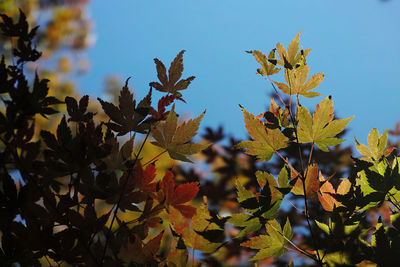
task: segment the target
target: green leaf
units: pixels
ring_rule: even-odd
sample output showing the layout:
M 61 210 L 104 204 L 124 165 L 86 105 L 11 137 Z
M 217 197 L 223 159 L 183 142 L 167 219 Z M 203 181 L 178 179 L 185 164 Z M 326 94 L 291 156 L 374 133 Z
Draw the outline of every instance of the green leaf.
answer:
M 268 257 L 273 256 L 278 257 L 283 254 L 286 250 L 278 243 L 272 243 L 268 248 L 262 249 L 260 251 L 256 253 L 256 255 L 249 259 L 250 261 L 261 260 L 262 260 Z
M 292 237 L 292 232 L 289 220 L 287 218 L 283 231 L 279 223 L 275 220 L 268 221 L 265 226 L 267 231 L 268 235 L 261 235 L 253 237 L 248 241 L 241 243 L 241 246 L 249 247 L 250 248 L 259 250 L 253 258 L 249 259 L 252 261 L 257 260 L 261 260 L 271 256 L 278 257 L 287 251 L 284 246 Z
M 239 181 L 240 180 L 236 180 L 234 183 L 235 186 L 237 190 L 237 198 L 238 202 L 242 205 L 242 203 L 246 206 L 247 204 L 247 207 L 243 207 L 251 213 L 258 209 L 258 202 L 254 194 L 246 189 L 245 188 Z M 250 201 L 253 203 L 255 201 L 257 205 L 253 208 L 248 206 L 249 205 L 251 205 Z
M 360 144 L 356 138 L 357 137 L 354 137 L 357 149 L 363 157 L 363 158 L 360 159 L 371 162 L 380 160 L 382 157 L 387 156 L 387 151 L 385 150 L 387 146 L 388 134 L 388 129 L 386 129 L 384 133 L 380 136 L 378 130 L 375 128 L 370 131 L 370 132 L 367 139 L 368 143 L 368 148 L 365 144 Z M 394 150 L 390 148 L 387 150 L 391 151 Z
M 347 266 L 352 265 L 350 260 L 350 256 L 346 253 L 340 251 L 340 252 L 329 253 L 325 255 L 325 256 L 323 259 L 324 264 L 325 264 L 328 266 Z
M 227 222 L 239 227 L 243 227 L 242 231 L 234 238 L 241 238 L 245 237 L 249 233 L 257 231 L 261 228 L 262 224 L 260 222 L 259 218 L 251 217 L 253 216 L 244 213 L 241 213 L 237 214 L 232 214 L 230 218 L 227 221 Z
M 256 173 L 256 177 L 259 184 L 263 189 L 259 195 L 258 200 L 259 198 L 259 212 L 258 212 L 254 213 L 255 217 L 259 213 L 260 213 L 263 218 L 269 220 L 275 218 L 278 210 L 283 199 L 283 194 L 279 191 L 277 182 L 272 174 L 266 172 L 258 171 Z
M 243 148 L 247 149 L 246 154 L 257 156 L 258 159 L 267 161 L 271 159 L 274 152 L 279 150 L 288 146 L 288 138 L 278 129 L 268 129 L 262 121 L 258 119 L 252 114 L 248 112 L 242 107 L 241 108 L 244 118 L 245 126 L 249 134 L 254 141 L 243 141 L 237 145 L 237 148 Z
M 330 229 L 328 225 L 324 223 L 317 221 L 316 219 L 315 222 L 319 228 L 323 231 L 328 235 L 330 235 Z
M 299 122 L 298 125 L 298 137 L 300 143 L 314 143 L 323 151 L 328 151 L 328 146 L 333 146 L 345 141 L 334 137 L 344 130 L 346 126 L 354 117 L 338 120 L 339 119 L 334 120 L 333 107 L 333 102 L 328 96 L 318 104 L 312 117 L 307 109 L 302 106 L 298 106 L 298 110 L 297 117 Z
M 289 239 L 290 240 L 293 236 L 293 234 L 291 226 L 289 219 L 288 217 L 287 219 L 283 229 L 283 235 Z
M 289 184 L 290 170 L 287 166 L 286 164 L 281 170 L 279 174 L 278 179 L 279 188 L 282 189 L 286 189 L 290 190 L 292 187 L 293 186 Z

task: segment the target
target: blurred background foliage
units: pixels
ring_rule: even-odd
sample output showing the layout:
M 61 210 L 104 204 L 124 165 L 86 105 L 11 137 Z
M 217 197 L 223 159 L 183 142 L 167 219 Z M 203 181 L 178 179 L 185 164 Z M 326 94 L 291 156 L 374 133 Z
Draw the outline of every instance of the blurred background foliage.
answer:
M 29 25 L 39 25 L 36 41 L 38 50 L 43 52 L 40 60 L 27 63 L 26 70 L 31 73 L 27 76 L 33 79 L 35 72 L 44 77 L 50 80 L 50 95 L 53 95 L 62 100 L 67 96 L 80 96 L 80 91 L 75 81 L 77 77 L 85 75 L 90 67 L 86 52 L 95 42 L 95 35 L 93 34 L 94 22 L 90 17 L 88 11 L 89 0 L 4 0 L 0 2 L 0 12 L 18 20 L 19 8 L 26 14 Z M 110 76 L 104 78 L 104 92 L 110 95 L 114 99 L 122 86 L 122 82 L 118 76 Z M 5 55 L 7 61 L 13 61 L 12 50 L 16 45 L 15 39 L 5 38 L 0 35 L 0 53 Z M 55 129 L 60 117 L 53 116 L 49 121 L 37 115 L 37 129 Z M 98 112 L 100 109 L 97 101 L 90 101 L 89 111 Z M 62 104 L 57 107 L 64 112 L 65 108 Z

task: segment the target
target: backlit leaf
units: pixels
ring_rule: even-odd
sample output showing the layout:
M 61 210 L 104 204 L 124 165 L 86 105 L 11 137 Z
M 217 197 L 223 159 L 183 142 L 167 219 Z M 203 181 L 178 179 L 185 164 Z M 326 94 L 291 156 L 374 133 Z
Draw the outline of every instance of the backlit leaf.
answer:
M 378 130 L 375 128 L 370 131 L 370 132 L 368 136 L 368 147 L 363 144 L 360 144 L 356 138 L 355 139 L 356 147 L 357 149 L 363 156 L 362 160 L 369 161 L 371 162 L 374 161 L 380 160 L 383 156 L 387 156 L 392 152 L 394 148 L 390 148 L 386 149 L 387 145 L 388 135 L 387 136 L 388 129 L 386 129 L 384 133 L 380 136 Z
M 186 89 L 195 77 L 193 76 L 186 79 L 180 79 L 183 71 L 183 55 L 186 50 L 182 50 L 175 58 L 171 64 L 168 73 L 168 78 L 166 73 L 166 69 L 164 65 L 161 61 L 156 58 L 154 61 L 156 64 L 157 73 L 160 83 L 156 82 L 150 82 L 150 86 L 154 87 L 157 91 L 166 92 L 176 95 L 180 96 L 180 93 L 178 91 Z
M 208 221 L 211 217 L 206 204 L 202 204 L 201 206 L 196 208 L 196 213 L 191 219 L 189 224 L 188 220 L 182 214 L 175 209 L 176 208 L 171 207 L 169 211 L 169 219 L 175 232 L 181 236 L 184 241 L 185 245 L 189 248 L 195 249 L 207 253 L 213 252 L 221 246 L 221 242 L 211 242 L 197 232 L 205 233 L 207 231 L 220 230 L 224 230 L 215 224 Z
M 314 163 L 310 165 L 306 171 L 305 186 L 307 197 L 309 197 L 318 191 L 319 187 L 318 174 L 318 165 Z M 302 178 L 298 177 L 296 182 L 291 192 L 296 195 L 304 195 L 304 191 Z
M 278 65 L 283 66 L 288 69 L 298 68 L 299 67 L 305 65 L 307 55 L 311 52 L 311 48 L 305 50 L 301 49 L 299 52 L 299 41 L 302 31 L 301 31 L 293 38 L 289 45 L 287 50 L 279 43 L 276 45 L 277 53 L 280 59 L 277 62 Z
M 169 154 L 171 158 L 183 161 L 192 162 L 186 157 L 199 152 L 207 148 L 211 144 L 201 144 L 191 143 L 190 140 L 195 136 L 197 131 L 199 127 L 200 122 L 205 113 L 204 111 L 198 118 L 185 122 L 178 126 L 178 120 L 173 106 L 167 117 L 166 122 L 159 122 L 152 126 L 151 131 L 152 135 L 155 141 L 151 143 L 165 149 Z
M 281 70 L 278 68 L 276 68 L 277 61 L 275 57 L 275 51 L 273 48 L 269 54 L 268 58 L 261 52 L 257 50 L 249 51 L 247 52 L 252 54 L 257 61 L 257 62 L 261 64 L 261 68 L 257 69 L 257 73 L 261 75 L 266 76 L 272 75 L 277 73 Z
M 246 236 L 248 234 L 252 232 L 256 231 L 260 229 L 262 225 L 260 222 L 259 218 L 253 217 L 247 214 L 243 213 L 240 213 L 236 214 L 232 214 L 230 218 L 226 221 L 229 223 L 242 228 L 241 231 L 235 238 L 242 238 Z
M 302 106 L 298 106 L 298 110 L 297 117 L 299 122 L 298 125 L 298 137 L 300 143 L 314 143 L 323 151 L 329 151 L 327 147 L 339 144 L 346 141 L 333 137 L 343 131 L 346 126 L 354 117 L 337 120 L 339 119 L 334 120 L 333 107 L 333 102 L 328 96 L 318 104 L 312 117 L 307 109 Z
M 188 183 L 182 184 L 176 187 L 173 178 L 173 172 L 167 171 L 163 179 L 159 184 L 160 189 L 161 189 L 158 193 L 158 198 L 160 203 L 163 203 L 168 206 L 169 205 L 180 211 L 183 216 L 190 219 L 196 212 L 196 208 L 191 206 L 184 203 L 191 201 L 195 197 L 199 190 L 199 186 L 197 182 L 195 183 Z
M 340 195 L 344 195 L 349 192 L 350 189 L 352 184 L 351 183 L 349 179 L 341 179 L 339 185 L 336 190 L 334 188 L 332 184 L 322 176 L 321 172 L 319 175 L 320 181 L 321 182 L 323 182 L 322 186 L 319 188 L 318 195 L 321 204 L 326 211 L 333 211 L 335 207 L 343 206 L 344 205 L 333 196 L 333 195 L 337 194 Z
M 285 76 L 286 84 L 273 81 L 277 87 L 282 90 L 285 94 L 290 95 L 301 95 L 310 98 L 322 95 L 316 92 L 310 91 L 318 86 L 322 81 L 324 77 L 324 74 L 320 73 L 314 75 L 309 79 L 307 80 L 308 75 L 309 71 L 309 67 L 306 65 L 305 65 L 293 70 L 285 70 Z
M 251 258 L 252 261 L 257 260 L 261 260 L 271 256 L 278 257 L 287 251 L 284 246 L 292 237 L 292 233 L 290 223 L 287 218 L 283 231 L 280 225 L 276 220 L 268 221 L 265 226 L 267 231 L 268 235 L 261 235 L 253 237 L 248 241 L 241 243 L 241 246 L 249 247 L 250 248 L 259 250 L 254 257 Z
M 268 129 L 264 123 L 253 115 L 241 107 L 243 113 L 245 125 L 248 132 L 251 137 L 254 141 L 243 141 L 236 146 L 239 148 L 247 148 L 246 154 L 257 156 L 258 159 L 267 161 L 270 160 L 274 153 L 274 151 L 277 151 L 288 146 L 288 138 L 278 129 Z

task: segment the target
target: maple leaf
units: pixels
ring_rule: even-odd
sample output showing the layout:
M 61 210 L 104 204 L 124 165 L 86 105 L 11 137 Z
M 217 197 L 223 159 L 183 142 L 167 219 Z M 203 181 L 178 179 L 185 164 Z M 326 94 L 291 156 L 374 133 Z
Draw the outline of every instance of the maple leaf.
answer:
M 276 68 L 277 61 L 275 57 L 275 49 L 271 50 L 268 56 L 268 58 L 261 52 L 257 50 L 250 51 L 246 51 L 252 54 L 256 60 L 257 62 L 261 64 L 261 68 L 257 69 L 257 73 L 263 76 L 267 76 L 272 75 L 278 73 L 282 69 Z
M 311 98 L 322 95 L 321 94 L 310 90 L 311 90 L 319 86 L 319 84 L 323 81 L 324 75 L 323 73 L 317 73 L 307 80 L 308 75 L 309 71 L 309 68 L 306 64 L 300 67 L 293 70 L 285 70 L 285 75 L 284 75 L 286 83 L 287 84 L 273 81 L 275 85 L 287 95 L 300 95 L 309 98 Z
M 169 219 L 173 229 L 176 233 L 180 235 L 186 246 L 188 248 L 196 249 L 205 253 L 212 253 L 216 251 L 222 244 L 221 242 L 212 242 L 206 238 L 208 238 L 206 234 L 200 234 L 203 233 L 211 233 L 215 231 L 222 231 L 224 230 L 214 223 L 209 223 L 212 218 L 208 210 L 206 202 L 204 202 L 201 206 L 197 207 L 196 212 L 191 219 L 189 223 L 186 217 L 183 216 L 183 214 L 173 207 L 169 210 Z
M 258 159 L 267 161 L 271 159 L 275 151 L 277 151 L 288 146 L 288 138 L 278 129 L 268 129 L 263 121 L 257 118 L 252 114 L 248 112 L 242 107 L 241 108 L 244 118 L 245 126 L 249 134 L 254 141 L 249 140 L 247 141 L 243 141 L 237 145 L 237 148 L 247 148 L 246 154 L 257 156 Z
M 321 171 L 319 174 L 319 181 L 324 184 L 321 185 L 318 192 L 318 197 L 320 201 L 321 204 L 326 211 L 333 211 L 335 207 L 343 206 L 343 204 L 337 200 L 336 199 L 333 195 L 344 195 L 349 192 L 350 189 L 352 184 L 351 183 L 349 179 L 341 179 L 340 183 L 336 190 L 335 190 L 333 186 L 329 181 L 330 177 L 327 180 L 323 177 Z
M 358 205 L 362 208 L 359 210 L 364 210 L 381 204 L 385 199 L 391 201 L 394 196 L 399 197 L 400 195 L 400 178 L 399 157 L 396 157 L 393 161 L 392 166 L 389 165 L 388 161 L 384 160 L 378 161 L 371 163 L 355 159 L 357 168 L 363 168 L 357 173 L 356 182 L 356 186 L 360 191 L 362 198 Z
M 156 189 L 157 183 L 152 181 L 155 179 L 156 171 L 156 169 L 154 164 L 149 164 L 144 171 L 139 161 L 137 164 L 138 172 L 139 173 L 135 175 L 139 178 L 139 185 L 138 187 L 144 192 L 150 194 L 156 191 Z
M 124 163 L 128 160 L 129 160 L 133 151 L 133 148 L 135 135 L 131 138 L 123 144 L 121 148 L 119 148 L 119 143 L 118 143 L 116 138 L 110 139 L 109 142 L 111 146 L 111 153 L 106 157 L 101 160 L 106 164 L 108 173 L 109 172 L 113 172 L 118 169 L 122 170 L 126 170 L 127 168 Z
M 168 114 L 169 112 L 170 111 L 166 111 L 166 107 L 173 103 L 175 99 L 178 99 L 184 102 L 186 102 L 181 98 L 180 98 L 175 95 L 167 95 L 162 97 L 161 97 L 158 102 L 158 106 L 156 111 L 153 107 L 150 108 L 150 112 L 151 118 L 150 116 L 149 120 L 155 119 L 153 120 L 164 120 Z
M 293 235 L 289 219 L 287 219 L 283 229 L 279 223 L 275 220 L 269 221 L 265 225 L 268 235 L 260 235 L 252 238 L 248 241 L 241 243 L 241 246 L 247 247 L 259 250 L 256 255 L 249 259 L 252 261 L 264 259 L 271 256 L 278 257 L 288 250 L 283 246 L 292 238 Z
M 90 112 L 86 112 L 87 110 L 88 105 L 89 97 L 87 94 L 80 99 L 79 104 L 78 106 L 78 102 L 72 97 L 68 97 L 70 96 L 65 97 L 65 102 L 67 106 L 67 111 L 70 117 L 68 121 L 80 122 L 82 121 L 87 122 L 93 118 L 94 113 Z
M 287 130 L 291 128 L 288 128 L 290 124 L 290 112 L 288 107 L 286 107 L 283 111 L 281 107 L 277 105 L 273 98 L 271 98 L 270 102 L 271 102 L 270 106 L 269 111 L 268 111 L 264 113 L 264 117 L 266 121 L 266 124 L 267 128 L 272 129 L 280 128 L 283 127 Z
M 307 197 L 311 196 L 318 191 L 319 187 L 318 174 L 318 165 L 314 163 L 310 165 L 306 171 L 305 184 L 306 191 Z M 298 176 L 294 179 L 298 179 L 297 180 L 291 191 L 293 194 L 298 195 L 304 195 L 303 181 L 302 178 L 297 175 Z M 293 175 L 295 175 L 294 172 Z
M 118 257 L 122 258 L 129 261 L 132 261 L 139 264 L 148 265 L 144 263 L 150 262 L 154 259 L 160 247 L 162 237 L 164 232 L 162 232 L 143 245 L 143 241 L 139 238 L 141 237 L 135 235 L 132 242 L 130 241 L 121 248 L 118 253 Z
M 328 220 L 328 224 L 323 223 L 316 220 L 315 221 L 318 227 L 328 235 L 329 235 L 333 233 L 343 232 L 340 234 L 349 235 L 355 230 L 358 228 L 359 224 L 352 224 L 352 222 L 346 222 L 349 224 L 338 223 L 331 220 L 333 219 L 329 218 Z
M 22 114 L 32 116 L 30 115 L 40 114 L 42 117 L 47 118 L 46 114 L 47 115 L 51 115 L 59 112 L 50 106 L 52 105 L 64 103 L 59 100 L 53 96 L 47 96 L 49 91 L 48 82 L 50 81 L 47 79 L 40 79 L 36 72 L 32 90 L 29 88 L 28 83 L 24 76 L 20 76 L 17 78 L 18 82 L 18 90 L 9 90 L 9 94 L 11 99 L 7 100 L 2 100 L 7 104 L 19 110 Z M 10 80 L 7 87 L 14 86 L 12 85 L 15 80 Z M 0 89 L 1 92 L 4 89 Z
M 121 136 L 133 131 L 141 133 L 146 133 L 149 126 L 146 122 L 140 123 L 145 119 L 148 114 L 150 110 L 151 100 L 151 95 L 152 91 L 150 90 L 147 96 L 139 102 L 136 107 L 136 100 L 134 100 L 133 95 L 128 89 L 128 85 L 129 77 L 125 84 L 120 93 L 119 100 L 119 105 L 118 107 L 111 103 L 102 100 L 98 98 L 104 111 L 110 118 L 112 122 L 107 122 L 106 125 L 114 131 L 118 132 L 118 136 Z
M 175 113 L 174 108 L 176 106 L 173 106 L 167 117 L 166 122 L 159 122 L 152 126 L 151 131 L 153 137 L 156 141 L 151 142 L 152 144 L 165 149 L 169 154 L 171 158 L 182 161 L 191 162 L 186 156 L 194 154 L 199 152 L 207 148 L 211 144 L 200 144 L 189 142 L 195 136 L 200 124 L 201 120 L 206 112 L 204 111 L 201 115 L 195 119 L 185 122 L 178 126 L 177 114 Z
M 124 192 L 128 192 L 137 189 L 149 195 L 153 196 L 156 191 L 157 186 L 157 182 L 154 181 L 156 174 L 156 169 L 154 165 L 150 163 L 144 170 L 140 161 L 138 161 L 135 165 L 131 173 L 131 176 L 126 184 L 126 179 L 128 178 L 128 174 L 126 171 L 121 177 L 119 183 L 121 186 L 121 190 L 123 189 L 122 186 L 125 185 Z
M 301 49 L 299 52 L 299 43 L 300 35 L 302 32 L 301 30 L 292 40 L 289 45 L 287 51 L 279 42 L 276 46 L 277 53 L 279 57 L 282 60 L 277 60 L 277 64 L 286 68 L 287 69 L 291 69 L 300 67 L 305 65 L 306 63 L 306 59 L 307 55 L 311 52 L 311 48 L 305 50 Z
M 150 86 L 155 88 L 157 90 L 163 92 L 167 92 L 178 96 L 182 96 L 178 91 L 186 89 L 194 78 L 196 77 L 192 76 L 186 79 L 180 79 L 183 71 L 183 55 L 186 50 L 182 50 L 175 58 L 171 63 L 170 67 L 168 71 L 168 76 L 167 78 L 166 68 L 162 62 L 155 57 L 154 61 L 156 64 L 157 74 L 158 72 L 158 78 L 161 83 L 155 82 L 150 82 Z
M 192 218 L 196 212 L 196 208 L 188 205 L 183 204 L 190 201 L 195 197 L 199 190 L 199 186 L 197 182 L 188 183 L 182 184 L 175 188 L 175 184 L 173 180 L 174 175 L 171 171 L 167 171 L 163 179 L 159 184 L 162 191 L 159 193 L 158 198 L 160 203 L 164 203 L 165 205 L 174 207 L 176 209 L 186 218 Z
M 263 220 L 269 220 L 275 217 L 283 198 L 283 194 L 279 191 L 277 182 L 273 176 L 267 172 L 257 171 L 256 174 L 257 180 L 261 188 L 262 188 L 260 192 L 254 193 L 248 190 L 237 180 L 236 180 L 234 184 L 237 190 L 237 200 L 242 208 L 244 208 L 253 217 L 257 217 Z
M 188 258 L 189 254 L 187 249 L 173 249 L 172 251 L 171 249 L 166 259 L 167 265 L 168 266 L 187 266 L 188 264 Z
M 379 160 L 384 156 L 386 157 L 390 155 L 391 153 L 395 148 L 396 147 L 391 147 L 387 149 L 385 148 L 387 147 L 388 135 L 387 136 L 388 129 L 386 129 L 384 133 L 380 136 L 378 130 L 375 128 L 370 131 L 370 132 L 368 136 L 368 148 L 365 144 L 360 144 L 356 138 L 357 137 L 354 137 L 357 149 L 364 157 L 360 159 L 371 162 Z
M 341 143 L 346 140 L 333 137 L 343 131 L 346 126 L 355 116 L 345 119 L 334 119 L 333 109 L 333 102 L 330 97 L 327 97 L 318 104 L 312 117 L 307 109 L 302 106 L 298 106 L 298 114 L 297 112 L 298 126 L 297 130 L 299 143 L 309 143 L 311 142 L 315 144 L 323 151 L 328 152 L 328 146 L 333 146 Z
M 259 218 L 253 216 L 245 213 L 239 213 L 235 214 L 232 214 L 230 218 L 226 221 L 229 223 L 241 228 L 241 229 L 240 233 L 234 237 L 238 239 L 244 237 L 248 234 L 252 232 L 258 231 L 262 226 L 262 225 Z

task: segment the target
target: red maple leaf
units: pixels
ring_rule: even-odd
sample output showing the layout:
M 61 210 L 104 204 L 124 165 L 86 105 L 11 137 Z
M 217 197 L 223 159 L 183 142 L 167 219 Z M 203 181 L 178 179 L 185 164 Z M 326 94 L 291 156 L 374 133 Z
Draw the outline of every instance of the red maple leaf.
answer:
M 153 193 L 156 191 L 156 187 L 157 183 L 151 181 L 155 180 L 154 179 L 156 174 L 156 169 L 154 165 L 152 164 L 148 165 L 144 171 L 141 166 L 140 162 L 136 165 L 139 173 L 141 169 L 141 175 L 139 175 L 139 188 L 143 191 L 149 194 Z
M 125 194 L 134 190 L 135 189 L 139 189 L 146 194 L 150 195 L 156 192 L 156 188 L 157 184 L 156 182 L 151 182 L 154 180 L 156 172 L 155 166 L 151 164 L 147 166 L 144 171 L 140 162 L 137 162 L 128 181 L 126 181 L 128 174 L 124 173 L 120 179 L 119 184 L 121 192 L 122 190 Z
M 163 179 L 159 184 L 160 188 L 159 196 L 159 200 L 164 202 L 165 205 L 170 205 L 177 209 L 183 216 L 190 219 L 196 212 L 196 208 L 189 205 L 184 205 L 184 203 L 188 202 L 194 198 L 199 191 L 199 187 L 197 182 L 188 183 L 182 184 L 176 187 L 173 178 L 174 177 L 173 172 L 167 171 Z

